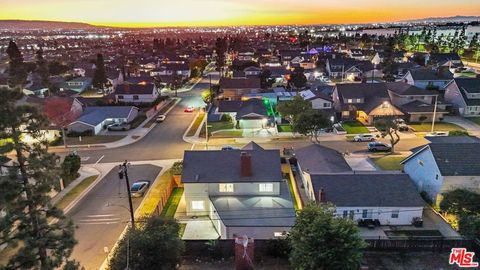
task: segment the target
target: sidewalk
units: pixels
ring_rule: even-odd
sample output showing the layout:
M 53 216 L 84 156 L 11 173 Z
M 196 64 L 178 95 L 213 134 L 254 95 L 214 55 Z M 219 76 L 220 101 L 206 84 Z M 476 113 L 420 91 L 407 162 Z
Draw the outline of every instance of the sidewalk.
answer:
M 468 120 L 468 118 L 464 118 L 459 116 L 445 116 L 443 120 L 445 122 L 447 122 L 455 124 L 463 128 L 469 132 L 473 133 L 480 134 L 480 126 L 473 122 Z
M 54 152 L 70 152 L 72 147 L 78 150 L 91 150 L 91 148 L 97 149 L 100 148 L 115 148 L 128 145 L 136 142 L 140 140 L 150 132 L 157 124 L 156 122 L 147 128 L 143 128 L 144 125 L 156 117 L 157 115 L 164 107 L 170 104 L 166 103 L 154 114 L 146 119 L 136 128 L 132 130 L 127 131 L 124 133 L 117 132 L 116 134 L 121 135 L 126 135 L 126 137 L 117 141 L 109 143 L 100 144 L 82 145 L 68 145 L 66 150 L 63 146 L 50 147 L 48 148 Z M 181 98 L 172 98 L 176 100 L 173 106 L 172 106 L 163 114 L 166 115 L 181 101 Z

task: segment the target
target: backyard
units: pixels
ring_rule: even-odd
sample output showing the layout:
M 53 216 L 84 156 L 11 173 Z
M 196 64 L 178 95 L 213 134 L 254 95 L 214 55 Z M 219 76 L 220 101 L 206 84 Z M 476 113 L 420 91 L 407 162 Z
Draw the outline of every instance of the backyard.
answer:
M 403 155 L 395 155 L 389 154 L 391 155 L 379 156 L 371 157 L 371 160 L 382 170 L 403 170 L 403 165 L 399 163 L 407 157 Z
M 182 188 L 174 188 L 167 202 L 163 208 L 161 215 L 163 217 L 169 218 L 173 218 L 177 209 L 179 203 L 183 194 L 184 189 Z
M 342 125 L 345 130 L 346 130 L 347 134 L 354 134 L 369 133 L 369 130 L 360 122 L 355 120 L 353 121 L 346 121 L 342 122 Z

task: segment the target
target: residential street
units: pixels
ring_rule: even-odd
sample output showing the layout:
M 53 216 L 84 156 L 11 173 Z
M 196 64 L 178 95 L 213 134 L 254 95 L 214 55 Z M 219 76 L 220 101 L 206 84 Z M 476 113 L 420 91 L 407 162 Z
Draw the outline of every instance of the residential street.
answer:
M 106 247 L 110 250 L 130 220 L 128 201 L 125 179 L 119 180 L 117 168 L 114 167 L 68 214 L 67 216 L 71 218 L 76 226 L 75 237 L 78 242 L 73 251 L 72 258 L 80 261 L 85 269 L 98 269 L 103 262 L 106 256 L 104 248 Z M 161 167 L 150 165 L 134 165 L 129 168 L 129 174 L 130 184 L 138 180 L 149 180 L 153 182 L 161 171 Z M 143 198 L 133 198 L 133 206 L 135 210 L 140 204 Z

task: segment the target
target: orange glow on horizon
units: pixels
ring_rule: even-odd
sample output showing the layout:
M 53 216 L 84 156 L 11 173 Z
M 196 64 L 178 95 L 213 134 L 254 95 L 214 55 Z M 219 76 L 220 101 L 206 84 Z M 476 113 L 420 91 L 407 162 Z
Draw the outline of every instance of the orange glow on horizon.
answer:
M 335 0 L 322 0 L 318 1 L 304 0 L 138 0 L 133 2 L 128 0 L 24 0 L 20 1 L 0 0 L 0 19 L 44 20 L 82 22 L 105 26 L 130 27 L 162 27 L 185 26 L 227 26 L 252 25 L 328 24 L 369 23 L 385 22 L 432 17 L 442 17 L 459 15 L 480 15 L 480 4 L 478 0 L 425 0 L 421 1 L 413 0 L 348 0 L 341 1 Z

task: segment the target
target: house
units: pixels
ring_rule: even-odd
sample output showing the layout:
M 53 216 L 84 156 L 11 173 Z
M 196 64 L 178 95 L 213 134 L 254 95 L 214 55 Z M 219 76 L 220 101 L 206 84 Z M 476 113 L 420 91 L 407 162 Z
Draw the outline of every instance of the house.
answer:
M 414 85 L 420 88 L 425 89 L 433 89 L 444 90 L 447 84 L 453 79 L 453 75 L 448 69 L 440 68 L 436 70 L 428 68 L 422 68 L 410 70 L 403 76 L 402 81 L 403 81 L 411 85 Z
M 331 122 L 334 122 L 335 118 L 335 110 L 333 104 L 333 99 L 329 96 L 319 91 L 306 90 L 299 92 L 299 94 L 304 100 L 310 101 L 312 105 L 312 109 L 316 110 L 320 110 Z
M 159 94 L 154 84 L 121 84 L 116 87 L 115 92 L 115 99 L 116 103 L 120 102 L 137 104 L 144 103 L 152 103 L 158 98 Z
M 362 83 L 360 84 L 354 83 L 348 84 L 337 84 L 334 91 L 333 96 L 334 106 L 337 112 L 341 113 L 341 119 L 355 119 L 369 124 L 373 124 L 374 119 L 379 117 L 392 116 L 402 117 L 405 114 L 391 102 L 386 83 Z
M 461 115 L 466 116 L 476 116 L 480 115 L 480 78 L 456 78 L 449 83 L 445 88 L 445 93 L 444 95 L 445 101 L 451 103 L 458 111 Z
M 411 180 L 407 174 L 391 173 L 352 173 L 334 174 L 313 174 L 310 179 L 313 191 L 314 192 L 309 194 L 309 199 L 321 203 L 331 203 L 335 205 L 336 209 L 336 215 L 339 217 L 348 218 L 358 222 L 362 220 L 378 220 L 381 225 L 412 225 L 413 221 L 422 217 L 425 203 L 421 198 Z
M 107 125 L 114 123 L 129 123 L 137 117 L 138 113 L 138 108 L 131 106 L 105 106 L 99 107 L 94 106 L 90 107 L 86 107 L 83 112 L 78 119 L 68 125 L 67 128 L 69 133 L 73 132 L 76 133 L 91 133 L 91 135 L 96 135 L 100 133 Z
M 375 69 L 375 67 L 370 61 L 366 60 L 362 61 L 351 58 L 341 59 L 343 58 L 334 58 L 326 60 L 326 71 L 330 78 L 340 78 L 344 80 L 353 81 L 358 81 L 365 77 L 371 78 L 371 74 L 377 74 L 374 76 L 380 77 L 381 71 Z
M 428 58 L 428 63 L 437 67 L 443 66 L 445 67 L 449 67 L 449 69 L 454 69 L 459 67 L 463 67 L 463 63 L 458 53 L 432 53 Z
M 72 90 L 78 93 L 81 93 L 91 88 L 92 86 L 92 78 L 88 77 L 79 77 L 65 82 L 62 86 L 60 90 L 67 89 Z
M 266 150 L 252 142 L 241 150 L 184 151 L 182 181 L 184 185 L 184 193 L 187 216 L 209 216 L 221 239 L 230 239 L 244 235 L 258 239 L 269 239 L 284 236 L 294 224 L 295 214 L 291 195 L 286 182 L 282 179 L 280 157 L 279 150 Z
M 249 77 L 250 76 L 254 77 L 259 76 L 262 71 L 262 69 L 258 67 L 252 66 L 248 66 L 250 67 L 246 67 L 243 71 L 245 75 L 245 76 Z
M 155 77 L 153 76 L 163 75 L 167 75 L 171 76 L 176 75 L 186 78 L 190 77 L 190 68 L 188 64 L 184 63 L 165 63 L 167 64 L 163 64 L 158 68 L 154 69 L 150 71 L 150 76 Z
M 267 127 L 268 121 L 268 114 L 267 109 L 262 99 L 255 98 L 251 98 L 246 100 L 225 100 L 219 101 L 218 107 L 216 113 L 221 114 L 226 114 L 230 115 L 231 119 L 236 121 L 236 126 L 237 126 L 243 129 L 250 129 L 263 128 Z
M 223 92 L 223 98 L 227 100 L 237 100 L 241 98 L 245 94 L 256 93 L 260 92 L 261 86 L 259 78 L 230 78 L 222 77 L 220 80 L 220 87 Z
M 401 110 L 408 117 L 404 120 L 411 122 L 423 122 L 421 121 L 431 122 L 435 112 L 435 120 L 438 121 L 443 119 L 444 115 L 448 113 L 447 111 L 437 105 L 437 109 L 435 110 L 435 101 L 438 101 L 439 92 L 434 90 L 429 90 L 421 89 L 413 85 L 402 82 L 393 82 L 391 83 L 386 83 L 386 85 L 391 102 Z
M 476 138 L 464 137 L 446 137 L 439 140 L 433 140 L 425 146 L 414 149 L 414 153 L 401 162 L 404 166 L 404 171 L 408 174 L 415 184 L 419 192 L 424 191 L 432 201 L 436 201 L 438 203 L 441 199 L 441 194 L 451 189 L 463 188 L 478 192 L 480 191 L 480 162 L 478 162 L 478 154 L 480 151 L 480 143 Z
M 318 144 L 311 144 L 311 145 L 297 149 L 295 149 L 295 161 L 299 172 L 302 180 L 302 184 L 305 189 L 305 193 L 310 197 L 314 197 L 314 191 L 311 182 L 311 175 L 320 173 L 329 174 L 339 174 L 353 171 L 344 158 L 342 154 L 335 150 Z

